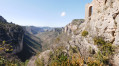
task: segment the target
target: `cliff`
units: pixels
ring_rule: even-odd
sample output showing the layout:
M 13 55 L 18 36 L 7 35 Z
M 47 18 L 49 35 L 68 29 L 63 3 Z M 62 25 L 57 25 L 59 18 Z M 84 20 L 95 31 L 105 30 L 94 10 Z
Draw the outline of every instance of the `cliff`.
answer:
M 93 0 L 92 3 L 86 5 L 85 12 L 85 22 L 79 21 L 81 22 L 76 21 L 76 24 L 71 23 L 64 27 L 64 32 L 57 37 L 55 41 L 56 43 L 51 46 L 53 47 L 49 50 L 43 52 L 37 57 L 40 59 L 36 59 L 36 62 L 40 62 L 41 63 L 36 63 L 36 66 L 37 66 L 37 64 L 48 66 L 46 65 L 53 65 L 55 66 L 55 64 L 61 65 L 63 64 L 64 66 L 66 61 L 67 65 L 69 63 L 70 65 L 77 64 L 81 66 L 86 65 L 93 66 L 93 64 L 97 66 L 104 65 L 104 66 L 108 65 L 112 65 L 117 66 L 119 65 L 119 52 L 118 48 L 119 42 L 119 28 L 118 30 L 119 24 L 118 22 L 119 18 L 119 8 L 118 3 L 119 5 L 119 0 Z M 75 56 L 76 57 L 74 57 L 71 56 Z M 64 58 L 66 59 L 61 59 Z M 54 62 L 57 61 L 59 62 Z M 82 62 L 84 61 L 85 63 Z M 77 58 L 79 59 L 76 59 Z M 77 62 L 78 61 L 80 62 Z
M 12 50 L 13 55 L 14 54 L 17 53 L 21 51 L 23 47 L 23 42 L 24 32 L 21 26 L 10 23 L 8 23 L 1 15 L 0 18 L 0 40 L 1 48 L 5 49 L 3 50 L 7 52 L 7 50 L 10 51 L 8 50 Z

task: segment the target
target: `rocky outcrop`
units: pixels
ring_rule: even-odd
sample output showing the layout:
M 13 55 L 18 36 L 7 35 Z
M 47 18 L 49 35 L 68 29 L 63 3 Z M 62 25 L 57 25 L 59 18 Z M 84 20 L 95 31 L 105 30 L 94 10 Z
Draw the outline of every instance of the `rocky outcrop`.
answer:
M 0 18 L 0 42 L 5 41 L 4 45 L 2 46 L 8 46 L 8 45 L 12 46 L 13 51 L 11 52 L 14 54 L 15 54 L 21 51 L 23 47 L 23 42 L 24 32 L 21 26 L 16 25 L 11 23 L 8 23 L 1 15 Z M 5 47 L 4 50 L 6 50 Z M 8 47 L 8 49 L 9 49 L 9 48 Z
M 4 19 L 1 15 L 0 17 L 0 22 L 7 22 L 6 19 Z
M 117 0 L 108 0 L 110 1 L 106 0 L 93 0 L 93 1 L 92 3 L 87 5 L 86 8 L 87 12 L 86 10 L 86 19 L 85 17 L 86 22 L 85 24 L 89 26 L 84 28 L 91 31 L 89 31 L 89 32 L 91 36 L 100 36 L 104 37 L 105 41 L 107 41 L 111 42 L 116 45 L 117 45 L 119 44 L 118 41 L 119 36 L 118 35 L 118 22 L 119 10 L 119 6 L 116 5 L 119 4 L 119 1 Z
M 64 27 L 64 31 L 63 32 L 67 33 L 69 35 L 70 34 L 74 34 L 76 30 L 77 32 L 78 28 L 80 25 L 81 24 L 84 22 L 84 19 L 74 19 L 73 21 Z
M 96 50 L 94 51 L 98 51 L 98 47 L 95 45 L 94 44 L 94 40 L 93 42 L 94 37 L 103 37 L 105 41 L 110 42 L 114 45 L 117 45 L 115 46 L 119 45 L 119 28 L 118 30 L 119 24 L 118 26 L 119 22 L 119 6 L 116 4 L 119 4 L 119 0 L 93 0 L 92 3 L 86 5 L 85 20 L 85 22 L 79 26 L 81 27 L 77 28 L 81 30 L 79 30 L 75 31 L 79 33 L 76 35 L 75 36 L 73 31 L 72 41 L 70 41 L 71 45 L 73 42 L 75 46 L 76 45 L 80 48 L 82 52 L 81 52 L 84 56 L 88 54 L 87 52 L 90 46 L 91 47 L 94 49 Z M 119 61 L 118 57 L 117 59 L 118 55 L 118 51 L 117 54 L 114 55 L 114 59 L 115 65 L 119 66 L 118 65 L 117 61 Z M 82 31 L 83 31 L 86 30 L 88 32 L 88 36 L 84 37 L 81 36 Z M 72 30 L 71 28 L 66 28 L 67 31 L 67 29 Z M 64 31 L 70 33 L 72 32 L 66 31 Z

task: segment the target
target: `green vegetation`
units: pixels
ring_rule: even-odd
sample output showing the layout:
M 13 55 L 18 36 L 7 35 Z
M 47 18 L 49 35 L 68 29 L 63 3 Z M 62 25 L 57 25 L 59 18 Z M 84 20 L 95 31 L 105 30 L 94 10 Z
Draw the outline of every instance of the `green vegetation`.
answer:
M 0 47 L 1 45 L 0 50 L 4 50 L 6 52 L 12 52 L 13 50 L 13 46 L 10 44 L 6 44 L 6 41 L 5 40 L 1 42 L 3 43 L 0 44 Z
M 13 51 L 13 47 L 12 46 L 8 44 L 9 45 L 5 45 L 4 48 L 4 50 L 7 52 L 12 52 Z
M 103 55 L 107 56 L 114 53 L 114 46 L 111 46 L 113 45 L 109 42 L 104 41 L 104 39 L 100 37 L 95 38 L 97 37 L 94 38 L 94 43 L 96 46 L 97 44 L 99 49 Z
M 105 45 L 106 43 L 102 37 L 94 37 L 94 44 L 100 46 L 101 45 Z
M 57 49 L 56 49 L 54 53 L 50 53 L 51 61 L 49 64 L 51 66 L 57 66 L 55 65 L 62 66 L 62 65 L 66 66 L 67 61 L 68 57 L 67 53 L 66 55 L 65 52 L 63 52 L 64 47 L 62 46 L 60 47 Z
M 57 43 L 59 43 L 60 39 L 61 40 L 58 36 L 55 41 Z
M 82 37 L 83 35 L 84 37 L 88 35 L 88 31 L 84 30 L 82 33 Z
M 50 52 L 49 54 L 50 58 L 49 61 L 48 66 L 83 66 L 84 64 L 84 60 L 80 55 L 80 54 L 77 50 L 77 48 L 70 48 L 70 52 L 71 50 L 70 54 L 72 55 L 67 54 L 69 53 L 64 52 L 64 48 L 65 49 L 62 45 L 61 47 L 58 47 L 54 52 Z M 37 59 L 36 61 L 36 65 L 39 66 L 43 66 L 44 64 L 44 59 L 43 58 L 41 59 Z M 75 52 L 71 52 L 74 51 L 75 51 Z M 76 52 L 76 51 L 77 51 L 78 52 Z
M 102 65 L 99 61 L 94 59 L 90 57 L 89 57 L 87 62 L 87 66 L 102 66 Z
M 62 53 L 57 56 L 54 55 L 52 58 L 52 62 L 50 62 L 50 66 L 55 66 L 55 64 L 60 65 L 66 65 L 68 56 L 63 53 Z
M 109 42 L 103 41 L 105 40 L 101 37 L 95 37 L 94 40 L 94 44 L 98 46 L 99 50 L 97 54 L 94 55 L 96 61 L 100 62 L 100 64 L 106 66 L 104 65 L 109 65 L 110 63 L 109 64 L 110 56 L 114 54 L 115 48 L 116 47 L 112 46 L 113 45 Z
M 25 61 L 27 62 L 22 62 L 17 59 L 11 60 L 9 60 L 3 56 L 0 56 L 0 66 L 27 66 L 28 60 Z

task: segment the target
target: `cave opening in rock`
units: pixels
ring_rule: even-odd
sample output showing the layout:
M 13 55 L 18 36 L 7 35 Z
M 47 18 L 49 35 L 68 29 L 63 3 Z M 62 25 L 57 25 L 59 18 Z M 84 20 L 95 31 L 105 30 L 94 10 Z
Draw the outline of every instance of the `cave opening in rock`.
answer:
M 89 8 L 89 18 L 91 16 L 93 11 L 93 7 L 91 5 Z
M 107 1 L 108 0 L 105 0 L 105 5 Z

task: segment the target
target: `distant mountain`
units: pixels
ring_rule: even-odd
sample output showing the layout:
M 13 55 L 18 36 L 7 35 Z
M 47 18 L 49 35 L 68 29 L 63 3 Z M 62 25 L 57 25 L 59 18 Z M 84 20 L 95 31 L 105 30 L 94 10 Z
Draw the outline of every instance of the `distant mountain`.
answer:
M 24 29 L 31 34 L 37 34 L 43 32 L 50 31 L 54 29 L 55 28 L 49 27 L 41 27 L 29 26 L 24 26 Z

